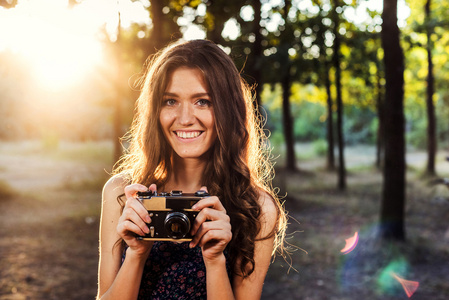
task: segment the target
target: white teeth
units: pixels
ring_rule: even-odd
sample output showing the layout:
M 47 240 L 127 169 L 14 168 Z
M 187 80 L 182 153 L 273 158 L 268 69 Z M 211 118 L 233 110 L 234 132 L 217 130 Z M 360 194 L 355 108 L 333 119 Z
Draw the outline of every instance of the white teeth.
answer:
M 198 131 L 194 132 L 179 132 L 177 131 L 175 132 L 178 137 L 186 139 L 189 139 L 198 137 L 198 136 L 202 133 Z

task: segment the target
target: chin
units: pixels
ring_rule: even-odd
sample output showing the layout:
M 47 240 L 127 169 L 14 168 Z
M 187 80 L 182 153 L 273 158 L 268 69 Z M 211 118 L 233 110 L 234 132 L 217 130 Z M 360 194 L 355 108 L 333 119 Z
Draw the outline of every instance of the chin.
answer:
M 210 156 L 211 151 L 209 150 L 207 151 L 191 151 L 185 152 L 179 151 L 181 152 L 175 151 L 175 152 L 178 157 L 182 159 L 208 159 Z

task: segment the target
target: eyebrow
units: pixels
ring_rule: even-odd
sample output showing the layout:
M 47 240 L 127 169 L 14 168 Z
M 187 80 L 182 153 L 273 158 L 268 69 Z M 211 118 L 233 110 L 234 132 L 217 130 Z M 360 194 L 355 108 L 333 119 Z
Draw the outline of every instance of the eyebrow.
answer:
M 196 93 L 192 95 L 192 98 L 205 97 L 203 96 L 211 97 L 209 93 L 205 92 L 206 93 Z M 174 97 L 179 96 L 176 93 L 164 92 L 164 96 Z

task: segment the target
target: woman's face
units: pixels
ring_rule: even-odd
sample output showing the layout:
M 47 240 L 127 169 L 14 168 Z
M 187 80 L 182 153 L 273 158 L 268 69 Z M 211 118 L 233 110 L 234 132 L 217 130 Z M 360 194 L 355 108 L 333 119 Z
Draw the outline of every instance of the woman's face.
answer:
M 194 68 L 180 67 L 172 72 L 170 79 L 164 94 L 159 120 L 166 139 L 178 156 L 182 158 L 200 158 L 211 148 L 217 137 L 217 133 L 215 127 L 215 122 L 213 104 L 201 71 Z

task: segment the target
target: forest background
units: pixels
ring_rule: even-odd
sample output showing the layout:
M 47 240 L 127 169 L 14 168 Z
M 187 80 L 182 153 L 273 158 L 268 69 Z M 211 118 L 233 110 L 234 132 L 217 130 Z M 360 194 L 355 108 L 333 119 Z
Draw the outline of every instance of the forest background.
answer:
M 44 153 L 68 153 L 67 145 L 85 145 L 78 154 L 93 159 L 87 164 L 98 167 L 93 161 L 106 159 L 101 168 L 109 172 L 125 146 L 119 142 L 130 126 L 143 64 L 149 55 L 178 39 L 207 38 L 221 45 L 234 59 L 243 76 L 254 88 L 257 103 L 266 121 L 265 125 L 276 160 L 277 182 L 283 192 L 297 200 L 324 187 L 330 195 L 345 205 L 350 205 L 351 193 L 360 191 L 360 185 L 347 186 L 354 173 L 375 178 L 368 193 L 380 207 L 371 211 L 370 218 L 384 220 L 395 219 L 393 227 L 381 228 L 376 235 L 388 240 L 407 242 L 396 247 L 410 247 L 404 230 L 405 212 L 409 213 L 411 200 L 406 204 L 406 189 L 447 173 L 443 166 L 449 143 L 449 93 L 447 89 L 449 63 L 448 2 L 441 0 L 399 1 L 354 0 L 234 1 L 209 0 L 95 1 L 52 1 L 0 0 L 0 139 L 6 147 L 1 155 L 7 159 L 10 149 L 39 160 Z M 394 51 L 385 46 L 395 43 L 382 41 L 382 33 L 388 33 L 386 12 L 393 12 L 401 55 L 392 61 L 402 62 L 403 89 L 399 97 L 389 97 L 387 56 Z M 350 161 L 353 152 L 345 155 L 345 150 L 360 146 L 369 148 L 371 166 L 347 170 L 345 158 Z M 2 205 L 8 208 L 20 188 L 8 178 L 8 161 L 4 160 L 0 170 L 5 174 L 1 179 Z M 16 283 L 2 281 L 1 295 L 6 299 L 37 278 L 19 276 Z M 417 152 L 425 154 L 423 162 L 410 176 L 405 165 L 406 154 Z M 427 292 L 437 300 L 442 290 L 449 290 L 447 284 L 438 282 L 437 287 Z M 404 161 L 404 165 L 389 171 L 388 157 Z M 437 246 L 438 257 L 448 257 L 447 239 L 443 239 L 443 251 Z M 98 192 L 105 177 L 100 176 L 100 180 L 88 181 Z M 410 276 L 400 263 L 399 271 L 403 277 Z M 382 287 L 395 297 L 395 287 Z M 392 148 L 402 150 L 392 156 L 387 151 Z M 97 224 L 95 220 L 83 218 L 85 224 Z M 86 183 L 85 174 L 73 176 Z M 328 209 L 325 220 L 337 211 Z M 314 281 L 316 287 L 323 287 L 320 279 Z M 56 293 L 53 284 L 46 294 Z M 77 190 L 72 181 L 65 186 Z M 400 108 L 390 107 L 389 103 L 398 103 Z M 387 179 L 392 173 L 397 173 L 396 179 Z M 416 233 L 415 243 L 423 238 Z M 320 165 L 311 172 L 310 165 Z M 320 299 L 312 292 L 310 299 Z M 400 181 L 390 188 L 388 183 Z M 300 180 L 301 189 L 294 189 Z M 326 252 L 321 257 L 333 257 Z M 316 177 L 327 182 L 318 183 Z M 3 251 L 2 258 L 10 257 Z M 309 263 L 320 263 L 311 258 Z M 304 182 L 312 184 L 305 188 Z M 350 236 L 349 228 L 344 233 Z

